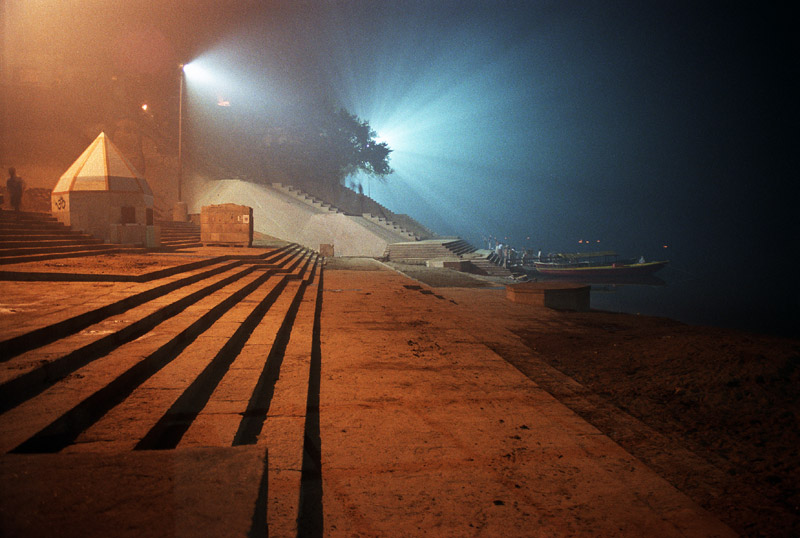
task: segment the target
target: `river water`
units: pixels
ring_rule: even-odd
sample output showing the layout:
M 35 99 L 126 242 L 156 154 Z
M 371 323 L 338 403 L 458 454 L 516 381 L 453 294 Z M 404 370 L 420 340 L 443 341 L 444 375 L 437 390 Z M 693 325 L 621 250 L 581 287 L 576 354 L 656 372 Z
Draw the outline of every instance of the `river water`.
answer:
M 661 282 L 642 284 L 592 284 L 591 307 L 600 310 L 666 317 L 694 325 L 705 325 L 725 327 L 761 333 L 800 338 L 800 294 L 797 287 L 768 274 L 762 275 L 747 273 L 735 268 L 728 271 L 721 270 L 698 275 L 685 270 L 672 264 L 655 275 Z

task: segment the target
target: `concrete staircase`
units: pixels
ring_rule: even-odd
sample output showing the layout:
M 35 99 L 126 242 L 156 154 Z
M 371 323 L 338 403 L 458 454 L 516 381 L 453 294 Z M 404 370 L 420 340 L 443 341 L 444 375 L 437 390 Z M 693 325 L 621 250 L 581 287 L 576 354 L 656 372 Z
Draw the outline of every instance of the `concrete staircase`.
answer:
M 245 522 L 250 535 L 265 536 L 280 536 L 296 536 L 305 484 L 309 435 L 306 416 L 307 402 L 319 388 L 319 323 L 322 283 L 322 260 L 315 252 L 290 244 L 259 255 L 234 255 L 186 265 L 185 270 L 134 285 L 128 283 L 105 301 L 81 302 L 25 324 L 11 326 L 0 343 L 0 451 L 42 458 L 41 465 L 48 464 L 47 454 L 118 458 L 126 462 L 134 458 L 163 458 L 164 451 L 175 451 L 175 459 L 191 459 L 197 447 L 212 450 L 220 457 L 238 458 L 236 447 L 258 447 L 261 461 L 258 472 L 235 476 L 237 488 L 251 496 L 257 510 Z M 229 529 L 229 536 L 241 535 Z
M 513 276 L 512 272 L 501 264 L 501 260 L 493 251 L 487 250 L 476 250 L 462 257 L 467 260 L 478 269 L 478 273 L 490 276 L 503 277 L 509 277 Z
M 457 259 L 470 262 L 476 274 L 500 277 L 511 277 L 512 273 L 506 268 L 499 264 L 499 258 L 490 251 L 479 251 L 466 241 L 456 238 L 436 239 L 394 244 L 388 245 L 385 256 L 390 261 L 414 265 L 426 265 L 430 260 L 441 259 Z
M 474 247 L 464 240 L 456 238 L 444 238 L 392 244 L 387 247 L 385 256 L 391 261 L 415 265 L 423 265 L 429 260 L 437 258 L 451 258 L 458 257 L 475 251 Z
M 382 210 L 383 215 L 388 215 L 392 218 L 371 213 L 360 213 L 364 218 L 408 239 L 413 240 L 433 237 L 432 233 L 417 223 L 414 227 L 415 221 L 406 215 L 396 215 L 386 208 L 373 200 L 369 199 L 370 203 Z M 335 213 L 347 213 L 341 209 L 318 198 L 296 187 L 279 183 L 272 183 L 274 188 L 299 200 L 315 208 Z M 398 220 L 402 220 L 404 224 L 399 223 Z
M 164 220 L 156 223 L 161 228 L 161 246 L 169 248 L 178 248 L 197 247 L 202 246 L 200 225 L 190 222 L 182 222 L 168 221 Z
M 291 196 L 296 199 L 315 208 L 333 213 L 345 213 L 342 210 L 322 200 L 317 198 L 298 188 L 280 183 L 272 183 L 273 188 Z
M 94 255 L 99 253 L 126 252 L 141 250 L 137 247 L 105 244 L 100 240 L 85 233 L 71 230 L 47 213 L 0 211 L 0 264 L 7 264 L 59 258 Z
M 316 250 L 322 245 L 334 245 L 336 257 L 360 256 L 377 258 L 382 257 L 388 244 L 406 241 L 410 239 L 391 227 L 373 222 L 363 217 L 361 213 L 342 212 L 300 196 L 297 189 L 292 188 L 290 193 L 275 186 L 268 186 L 240 180 L 214 180 L 198 185 L 190 212 L 198 213 L 204 205 L 231 203 L 253 207 L 254 233 L 261 234 L 291 242 Z
M 401 234 L 411 240 L 416 241 L 419 239 L 416 235 L 397 224 L 383 217 L 381 217 L 364 212 L 363 217 L 372 222 L 384 227 L 393 232 Z

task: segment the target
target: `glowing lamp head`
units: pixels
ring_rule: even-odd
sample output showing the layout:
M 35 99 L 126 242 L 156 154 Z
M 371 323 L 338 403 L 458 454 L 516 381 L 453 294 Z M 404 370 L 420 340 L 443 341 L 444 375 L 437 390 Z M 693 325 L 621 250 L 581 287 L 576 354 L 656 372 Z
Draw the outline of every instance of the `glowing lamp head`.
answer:
M 188 80 L 202 83 L 209 82 L 213 79 L 211 72 L 198 62 L 194 61 L 183 65 L 181 69 Z

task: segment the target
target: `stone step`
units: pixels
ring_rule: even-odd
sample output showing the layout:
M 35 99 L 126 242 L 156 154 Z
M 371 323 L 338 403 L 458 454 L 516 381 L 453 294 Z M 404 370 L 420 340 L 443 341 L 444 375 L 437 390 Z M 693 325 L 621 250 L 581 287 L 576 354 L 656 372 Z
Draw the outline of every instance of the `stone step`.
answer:
M 84 316 L 85 321 L 74 317 L 65 321 L 62 337 L 14 356 L 0 371 L 0 385 L 2 392 L 0 399 L 0 410 L 6 410 L 30 398 L 81 367 L 105 355 L 121 345 L 141 337 L 163 322 L 179 314 L 189 307 L 222 288 L 242 279 L 255 271 L 253 267 L 243 267 L 238 262 L 222 271 L 209 270 L 199 274 L 207 277 L 171 291 L 164 289 L 148 294 L 151 300 L 109 316 L 102 317 L 100 312 L 93 317 L 100 320 L 89 325 L 89 316 Z M 158 291 L 168 291 L 162 295 L 157 295 Z
M 0 265 L 12 264 L 35 261 L 40 261 L 76 257 L 93 256 L 99 254 L 107 254 L 131 252 L 139 252 L 145 249 L 138 247 L 133 247 L 105 244 L 103 245 L 90 245 L 86 248 L 80 247 L 54 252 L 22 254 L 11 256 L 0 257 Z
M 457 257 L 462 254 L 474 251 L 474 249 L 466 242 L 462 240 L 453 240 L 431 241 L 429 240 L 410 243 L 399 243 L 388 245 L 386 253 L 387 257 L 393 261 L 402 261 L 406 263 L 417 264 L 424 264 L 426 260 L 445 257 Z
M 187 228 L 168 228 L 160 227 L 162 235 L 200 235 L 200 231 L 199 226 L 197 229 Z
M 335 213 L 343 213 L 343 211 L 335 206 L 318 199 L 312 195 L 298 188 L 280 183 L 273 183 L 272 187 L 300 201 L 317 209 L 324 210 Z
M 66 228 L 62 230 L 57 230 L 41 229 L 37 230 L 27 229 L 9 232 L 9 231 L 4 232 L 0 231 L 0 241 L 9 240 L 49 240 L 69 238 L 94 238 L 90 235 L 79 231 L 70 230 Z
M 130 369 L 114 386 L 114 395 L 104 393 L 71 414 L 84 413 L 89 405 L 98 418 L 107 411 L 106 399 L 111 398 L 118 403 L 120 390 L 137 388 L 129 384 L 131 379 L 144 381 L 179 355 L 169 355 L 189 341 L 194 342 L 202 335 L 218 334 L 217 342 L 224 342 L 234 335 L 226 333 L 240 326 L 255 303 L 262 304 L 268 295 L 273 302 L 288 282 L 301 281 L 309 265 L 301 265 L 302 270 L 294 275 L 298 280 L 291 280 L 292 274 L 279 275 L 255 266 L 230 270 L 217 276 L 214 283 L 200 282 L 206 288 L 182 290 L 125 313 L 123 317 L 111 317 L 80 332 L 22 354 L 3 364 L 3 409 L 12 414 L 21 407 L 30 412 L 30 406 L 49 398 L 64 399 L 62 390 L 67 390 L 73 405 L 78 405 L 76 398 L 100 391 L 110 382 L 109 370 Z M 21 452 L 51 451 L 52 443 L 46 431 Z M 0 418 L 0 431 L 6 431 L 14 441 L 29 433 L 30 425 L 25 425 L 26 432 L 10 429 L 4 430 Z M 209 353 L 210 348 L 207 342 L 197 349 L 199 353 Z M 97 379 L 93 387 L 82 380 L 94 375 Z M 126 326 L 117 330 L 108 330 L 122 321 L 129 321 Z M 72 427 L 70 445 L 81 432 Z M 136 366 L 143 357 L 148 357 L 150 366 Z M 63 438 L 58 442 L 62 449 L 67 446 Z M 136 368 L 147 370 L 145 378 Z
M 180 241 L 182 240 L 166 241 L 162 240 L 161 246 L 164 248 L 173 248 L 178 249 L 187 248 L 202 247 L 203 243 L 199 241 L 190 240 Z
M 100 419 L 77 438 L 70 451 L 145 450 L 165 450 L 179 447 L 183 437 L 233 364 L 249 341 L 249 336 L 275 302 L 286 290 L 287 279 L 274 275 L 265 277 L 261 275 L 257 279 L 263 279 L 255 289 L 233 305 L 222 316 L 190 342 L 162 368 L 156 371 L 144 382 L 132 389 L 126 400 L 104 414 Z M 245 410 L 248 392 L 244 389 L 239 400 L 241 411 Z M 219 446 L 232 446 L 232 436 L 226 439 L 218 438 Z M 122 434 L 116 432 L 118 423 L 126 423 L 126 432 Z M 253 378 L 258 378 L 252 369 L 246 373 Z M 148 403 L 145 409 L 140 408 L 142 400 Z M 235 401 L 229 401 L 228 407 L 235 405 Z M 240 420 L 243 415 L 236 413 Z M 285 311 L 278 314 L 285 316 Z
M 32 220 L 28 221 L 0 221 L 0 233 L 6 233 L 18 230 L 69 230 L 69 228 L 60 222 L 56 221 L 39 221 Z
M 180 222 L 162 221 L 158 223 L 161 227 L 161 242 L 163 247 L 181 248 L 202 246 L 201 237 L 201 229 L 199 225 L 191 222 Z
M 315 442 L 319 451 L 318 428 L 309 430 L 306 413 L 319 393 L 319 323 L 322 271 L 317 253 L 293 245 L 262 257 L 243 257 L 234 266 L 218 264 L 214 275 L 195 274 L 198 280 L 170 290 L 147 290 L 152 297 L 113 316 L 108 316 L 71 334 L 17 355 L 2 363 L 2 374 L 11 380 L 37 372 L 46 390 L 38 390 L 8 406 L 0 416 L 0 446 L 7 458 L 56 458 L 63 462 L 103 454 L 138 462 L 135 469 L 149 468 L 139 455 L 176 454 L 175 459 L 196 456 L 198 450 L 243 450 L 249 445 L 267 466 L 241 465 L 240 470 L 264 469 L 247 482 L 249 508 L 235 517 L 230 529 L 244 529 L 248 535 L 270 535 L 295 537 L 308 461 L 306 444 Z M 84 494 L 117 491 L 85 480 L 77 476 Z M 75 525 L 89 531 L 97 522 L 76 519 Z M 6 399 L 11 381 L 0 384 L 0 395 Z M 68 367 L 63 366 L 69 357 L 83 357 Z M 215 478 L 206 485 L 213 490 L 219 481 Z M 126 473 L 127 465 L 119 464 L 119 473 Z M 108 350 L 97 344 L 105 339 Z M 202 465 L 192 471 L 201 474 Z
M 118 248 L 120 245 L 103 244 L 101 241 L 93 244 L 87 243 L 83 243 L 78 245 L 56 246 L 35 246 L 35 243 L 29 243 L 33 246 L 18 247 L 0 248 L 0 258 L 5 258 L 27 256 L 37 254 L 46 254 L 67 253 L 78 250 L 82 251 L 97 250 L 106 250 Z
M 0 356 L 5 360 L 31 349 L 50 343 L 75 332 L 84 330 L 91 325 L 111 316 L 118 314 L 180 288 L 211 277 L 222 271 L 241 265 L 246 261 L 250 264 L 263 264 L 263 269 L 271 268 L 276 272 L 289 266 L 301 249 L 296 245 L 288 245 L 259 256 L 242 256 L 232 260 L 228 257 L 195 262 L 161 270 L 135 277 L 128 275 L 104 275 L 102 281 L 133 282 L 145 282 L 136 293 L 125 289 L 105 296 L 107 301 L 98 306 L 96 298 L 75 297 L 75 304 L 65 303 L 61 309 L 33 320 L 24 319 L 16 323 L 3 335 L 6 339 L 0 342 Z M 97 281 L 94 275 L 84 275 L 83 280 L 89 282 Z M 4 273 L 6 280 L 15 279 L 15 273 Z M 82 275 L 75 275 L 70 281 L 80 281 Z M 165 279 L 155 284 L 148 284 L 155 279 Z M 63 312 L 69 312 L 73 315 L 66 318 Z M 54 280 L 55 276 L 50 276 L 47 280 Z
M 256 290 L 268 278 L 269 274 L 252 272 L 205 297 L 177 315 L 158 324 L 158 329 L 149 331 L 146 337 L 126 342 L 62 378 L 57 378 L 45 392 L 37 393 L 0 416 L 0 448 L 5 452 L 14 450 L 18 453 L 38 453 L 57 452 L 74 443 L 82 432 L 91 426 L 110 410 L 128 397 L 135 389 L 168 364 L 234 306 Z M 40 417 L 23 424 L 15 419 L 19 414 Z
M 102 240 L 91 237 L 68 237 L 63 238 L 43 239 L 17 238 L 15 239 L 5 238 L 0 238 L 0 254 L 5 249 L 11 250 L 25 248 L 66 247 L 102 244 Z
M 3 210 L 0 213 L 0 222 L 21 222 L 32 221 L 41 222 L 46 221 L 57 222 L 57 219 L 49 213 L 19 211 L 19 212 Z

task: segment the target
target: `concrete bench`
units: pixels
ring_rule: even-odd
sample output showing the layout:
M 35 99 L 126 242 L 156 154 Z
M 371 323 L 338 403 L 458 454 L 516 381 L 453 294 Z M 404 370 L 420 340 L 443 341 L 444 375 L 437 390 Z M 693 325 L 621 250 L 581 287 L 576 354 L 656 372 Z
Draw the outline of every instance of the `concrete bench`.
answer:
M 586 285 L 560 282 L 529 282 L 506 286 L 506 298 L 515 303 L 538 305 L 557 310 L 566 310 L 583 312 L 590 310 L 590 286 Z

